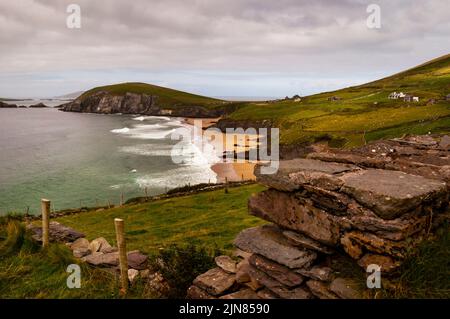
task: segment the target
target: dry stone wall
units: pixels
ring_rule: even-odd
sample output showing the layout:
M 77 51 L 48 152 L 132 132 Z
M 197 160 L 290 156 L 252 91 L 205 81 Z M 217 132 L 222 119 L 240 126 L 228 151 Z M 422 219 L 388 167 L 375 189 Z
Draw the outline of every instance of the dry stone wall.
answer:
M 426 135 L 376 142 L 354 150 L 333 150 L 320 145 L 304 158 L 282 161 L 278 172 L 273 175 L 262 175 L 258 166 L 255 171 L 258 182 L 269 187 L 266 191 L 253 195 L 249 200 L 249 213 L 271 223 L 266 225 L 244 230 L 233 240 L 237 250 L 237 259 L 218 257 L 217 267 L 197 277 L 187 294 L 188 298 L 264 299 L 269 298 L 292 298 L 297 299 L 320 298 L 362 298 L 365 283 L 346 278 L 335 266 L 338 259 L 347 258 L 364 269 L 371 264 L 380 265 L 382 276 L 389 276 L 400 266 L 409 249 L 413 248 L 445 220 L 449 220 L 450 160 L 450 138 L 446 136 L 434 136 Z

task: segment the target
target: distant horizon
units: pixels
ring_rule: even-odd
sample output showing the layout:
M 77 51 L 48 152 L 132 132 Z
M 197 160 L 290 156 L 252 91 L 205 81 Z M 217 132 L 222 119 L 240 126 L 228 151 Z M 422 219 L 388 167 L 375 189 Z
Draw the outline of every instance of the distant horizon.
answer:
M 58 96 L 99 86 L 128 81 L 149 83 L 206 96 L 224 96 L 243 97 L 309 95 L 366 83 L 397 73 L 450 52 L 448 37 L 450 30 L 448 20 L 449 0 L 411 1 L 380 0 L 374 5 L 371 0 L 350 0 L 339 2 L 332 0 L 309 1 L 305 0 L 285 0 L 278 2 L 245 0 L 185 2 L 180 0 L 166 1 L 162 0 L 125 2 L 118 0 L 100 1 L 78 0 L 76 4 L 80 9 L 76 16 L 70 9 L 67 2 L 54 0 L 42 1 L 23 0 L 0 2 L 0 21 L 3 21 L 0 37 L 0 98 L 44 98 Z

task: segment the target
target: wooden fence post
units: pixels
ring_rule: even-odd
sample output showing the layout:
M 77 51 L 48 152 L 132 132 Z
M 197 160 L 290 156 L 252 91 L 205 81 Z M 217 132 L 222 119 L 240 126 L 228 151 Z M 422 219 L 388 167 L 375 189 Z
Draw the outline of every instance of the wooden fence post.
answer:
M 50 211 L 51 201 L 46 199 L 41 199 L 41 204 L 42 224 L 42 244 L 43 248 L 44 248 L 48 247 L 49 243 L 49 219 Z
M 114 221 L 115 225 L 116 237 L 117 245 L 119 253 L 120 275 L 120 279 L 123 293 L 126 294 L 128 289 L 128 268 L 127 255 L 125 237 L 124 227 L 124 223 L 123 219 L 115 218 Z
M 225 177 L 225 193 L 228 194 L 228 179 L 229 178 Z

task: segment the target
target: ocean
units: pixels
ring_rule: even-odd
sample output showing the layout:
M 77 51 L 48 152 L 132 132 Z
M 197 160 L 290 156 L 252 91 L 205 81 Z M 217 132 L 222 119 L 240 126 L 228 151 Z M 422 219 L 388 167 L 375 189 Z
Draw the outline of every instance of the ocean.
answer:
M 119 203 L 122 192 L 125 199 L 137 196 L 143 196 L 146 188 L 149 195 L 159 194 L 176 187 L 204 182 L 216 182 L 217 175 L 211 170 L 211 166 L 217 158 L 199 151 L 193 144 L 187 143 L 175 162 L 172 157 L 174 146 L 180 142 L 171 138 L 171 134 L 189 126 L 179 118 L 121 115 L 84 114 L 63 112 L 53 108 L 41 108 L 37 109 L 20 108 L 16 109 L 0 109 L 0 214 L 11 212 L 27 212 L 34 214 L 40 214 L 40 198 L 50 199 L 54 210 Z

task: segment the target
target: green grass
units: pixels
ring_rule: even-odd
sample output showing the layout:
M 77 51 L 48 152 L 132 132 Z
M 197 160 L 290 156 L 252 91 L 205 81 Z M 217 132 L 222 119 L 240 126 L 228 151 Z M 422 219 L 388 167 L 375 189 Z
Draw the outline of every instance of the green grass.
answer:
M 114 218 L 123 218 L 125 222 L 127 246 L 129 250 L 138 249 L 146 253 L 152 254 L 157 252 L 162 247 L 173 244 L 184 244 L 188 243 L 226 250 L 231 250 L 234 237 L 243 229 L 261 224 L 261 220 L 249 215 L 247 211 L 247 201 L 250 195 L 263 190 L 263 186 L 255 185 L 251 185 L 233 188 L 229 188 L 229 193 L 225 195 L 224 190 L 200 193 L 193 196 L 178 197 L 141 204 L 126 206 L 98 212 L 88 212 L 59 218 L 55 220 L 84 233 L 89 240 L 104 236 L 111 243 L 115 243 Z
M 428 132 L 437 133 L 448 132 L 446 125 L 450 118 L 450 101 L 440 101 L 433 105 L 426 105 L 429 98 L 442 99 L 450 92 L 450 54 L 417 67 L 377 81 L 358 86 L 307 96 L 300 102 L 285 100 L 269 103 L 261 102 L 240 104 L 235 112 L 229 114 L 227 118 L 234 121 L 271 120 L 273 125 L 280 128 L 280 142 L 287 145 L 314 141 L 326 135 L 331 138 L 340 141 L 339 146 L 350 147 L 365 143 L 364 132 L 367 140 L 374 138 L 384 138 L 398 136 L 405 133 Z M 388 95 L 394 91 L 407 93 L 420 97 L 420 103 L 407 103 L 400 100 L 389 100 Z M 423 122 L 428 123 L 427 132 L 418 128 Z M 331 96 L 338 96 L 342 100 L 336 101 L 327 101 Z M 432 124 L 439 121 L 439 125 Z
M 195 105 L 210 108 L 221 106 L 225 103 L 221 100 L 189 93 L 150 84 L 130 82 L 131 83 L 124 83 L 112 85 L 97 87 L 83 93 L 80 98 L 82 100 L 94 93 L 101 91 L 106 91 L 114 95 L 123 95 L 128 92 L 131 92 L 139 94 L 158 95 L 158 105 L 167 108 L 172 108 L 178 105 Z
M 431 298 L 450 299 L 450 228 L 447 224 L 437 231 L 437 236 L 431 240 L 428 240 L 421 243 L 418 249 L 410 251 L 407 258 L 399 271 L 400 276 L 391 282 L 392 289 L 387 289 L 382 292 L 382 296 L 386 298 Z
M 243 229 L 265 223 L 259 219 L 250 216 L 247 211 L 247 200 L 250 194 L 262 191 L 264 187 L 254 184 L 252 185 L 230 188 L 228 194 L 221 190 L 133 205 L 97 212 L 88 212 L 55 219 L 58 221 L 85 233 L 89 240 L 102 236 L 115 246 L 114 218 L 120 217 L 125 220 L 127 250 L 137 249 L 156 257 L 162 249 L 176 245 L 181 247 L 191 244 L 211 251 L 219 249 L 226 253 L 231 251 L 233 238 Z M 120 298 L 118 278 L 105 270 L 92 268 L 73 258 L 70 250 L 63 245 L 52 244 L 49 249 L 43 251 L 30 240 L 19 220 L 19 216 L 10 215 L 0 218 L 0 298 Z M 80 264 L 82 268 L 82 289 L 69 289 L 66 285 L 66 266 L 73 263 Z M 139 283 L 131 289 L 127 298 L 152 298 L 152 292 Z

